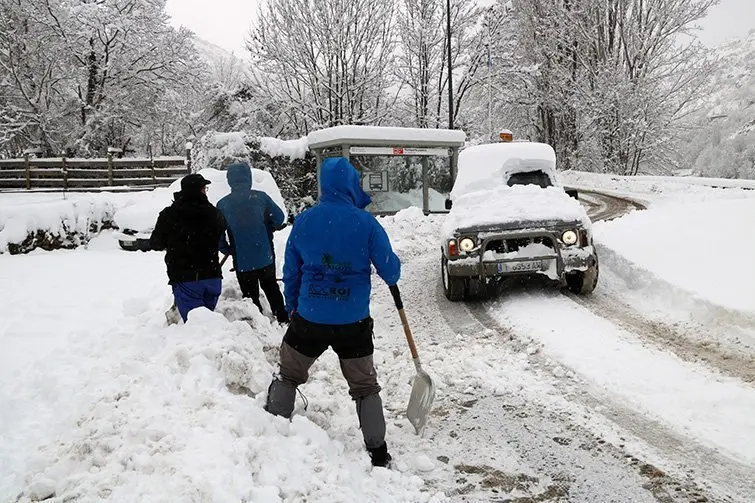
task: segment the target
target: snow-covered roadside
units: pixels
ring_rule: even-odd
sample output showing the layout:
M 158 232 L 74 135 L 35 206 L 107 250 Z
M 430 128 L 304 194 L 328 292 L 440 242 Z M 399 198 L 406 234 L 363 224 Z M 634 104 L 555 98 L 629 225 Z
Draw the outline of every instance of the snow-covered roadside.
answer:
M 748 197 L 754 197 L 755 181 L 749 180 L 731 180 L 687 177 L 623 176 L 574 171 L 566 171 L 560 173 L 563 184 L 574 188 L 602 192 L 612 195 L 629 197 L 634 200 L 649 205 L 654 205 L 665 202 L 699 202 L 709 199 Z
M 602 245 L 660 278 L 698 297 L 728 308 L 755 314 L 755 261 L 753 255 L 755 236 L 751 230 L 755 228 L 755 193 L 751 197 L 712 199 L 695 203 L 687 202 L 658 204 L 643 212 L 634 212 L 619 219 L 595 224 L 595 239 Z

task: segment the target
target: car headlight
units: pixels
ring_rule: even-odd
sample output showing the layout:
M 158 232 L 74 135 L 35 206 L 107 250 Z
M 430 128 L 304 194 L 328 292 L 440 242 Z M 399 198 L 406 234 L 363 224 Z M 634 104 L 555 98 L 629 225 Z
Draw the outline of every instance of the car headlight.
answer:
M 460 240 L 459 241 L 459 249 L 463 252 L 469 252 L 471 251 L 475 248 L 476 244 L 474 239 L 467 237 L 465 237 Z
M 578 239 L 578 233 L 573 230 L 568 230 L 563 232 L 561 238 L 562 242 L 567 245 L 573 245 L 577 243 Z

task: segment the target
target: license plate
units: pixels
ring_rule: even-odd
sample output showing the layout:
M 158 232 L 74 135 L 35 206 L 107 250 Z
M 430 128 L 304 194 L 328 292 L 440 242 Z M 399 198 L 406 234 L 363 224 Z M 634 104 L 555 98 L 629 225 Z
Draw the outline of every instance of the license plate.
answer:
M 534 272 L 545 270 L 545 265 L 543 260 L 536 260 L 534 261 L 510 262 L 497 264 L 498 273 Z

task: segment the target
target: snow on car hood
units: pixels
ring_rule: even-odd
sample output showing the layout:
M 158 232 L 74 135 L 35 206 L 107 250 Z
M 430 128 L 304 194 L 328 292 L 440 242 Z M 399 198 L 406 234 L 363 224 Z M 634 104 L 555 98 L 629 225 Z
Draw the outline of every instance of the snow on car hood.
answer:
M 175 181 L 167 188 L 158 188 L 151 192 L 151 196 L 136 203 L 119 210 L 114 216 L 115 224 L 121 229 L 129 229 L 139 232 L 151 232 L 156 222 L 159 212 L 172 203 L 174 193 L 180 191 L 180 179 Z M 208 168 L 197 172 L 212 183 L 208 187 L 208 198 L 212 204 L 216 204 L 221 198 L 230 193 L 231 190 L 226 178 L 226 171 Z M 287 211 L 279 189 L 270 173 L 252 167 L 253 182 L 252 189 L 265 191 L 283 211 L 287 218 Z
M 498 224 L 525 221 L 550 221 L 581 222 L 585 228 L 589 228 L 591 223 L 585 210 L 579 202 L 564 192 L 563 188 L 557 187 L 542 188 L 532 185 L 516 185 L 512 187 L 504 186 L 467 193 L 453 200 L 453 206 L 444 223 L 442 231 L 444 237 L 451 237 L 457 229 L 491 226 Z

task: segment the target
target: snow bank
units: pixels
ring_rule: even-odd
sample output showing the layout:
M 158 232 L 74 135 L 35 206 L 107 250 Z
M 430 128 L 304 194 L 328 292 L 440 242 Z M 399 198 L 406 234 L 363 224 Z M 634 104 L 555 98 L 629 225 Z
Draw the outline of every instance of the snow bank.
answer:
M 456 229 L 520 221 L 539 221 L 580 222 L 583 227 L 590 228 L 590 221 L 585 210 L 577 200 L 567 195 L 561 187 L 541 188 L 537 186 L 529 185 L 524 186 L 516 185 L 512 187 L 504 186 L 467 193 L 453 200 L 453 207 L 443 225 L 443 236 L 452 236 Z
M 755 188 L 755 182 L 748 180 L 734 180 L 680 176 L 674 177 L 650 176 L 623 176 L 573 171 L 559 172 L 565 185 L 585 190 L 599 190 L 622 196 L 627 196 L 644 203 L 652 204 L 657 202 L 686 200 L 692 202 L 698 202 L 704 199 L 715 199 L 735 197 L 749 197 L 753 195 L 749 189 Z
M 752 256 L 755 245 L 755 197 L 732 199 L 709 199 L 703 202 L 666 203 L 657 205 L 646 211 L 631 213 L 619 219 L 595 224 L 595 237 L 596 241 L 622 255 L 638 266 L 679 287 L 725 307 L 755 313 L 755 261 Z
M 107 195 L 74 195 L 69 199 L 62 199 L 62 195 L 51 196 L 60 200 L 39 200 L 34 203 L 14 203 L 12 196 L 0 206 L 0 253 L 24 253 L 38 247 L 48 250 L 60 248 L 73 248 L 89 241 L 91 234 L 99 232 L 103 228 L 111 227 L 117 206 Z
M 404 261 L 410 258 L 427 254 L 429 250 L 437 249 L 440 228 L 445 216 L 441 215 L 433 215 L 425 216 L 421 208 L 414 206 L 409 208 L 402 210 L 391 216 L 379 217 L 379 221 L 389 235 L 392 246 L 399 257 Z

